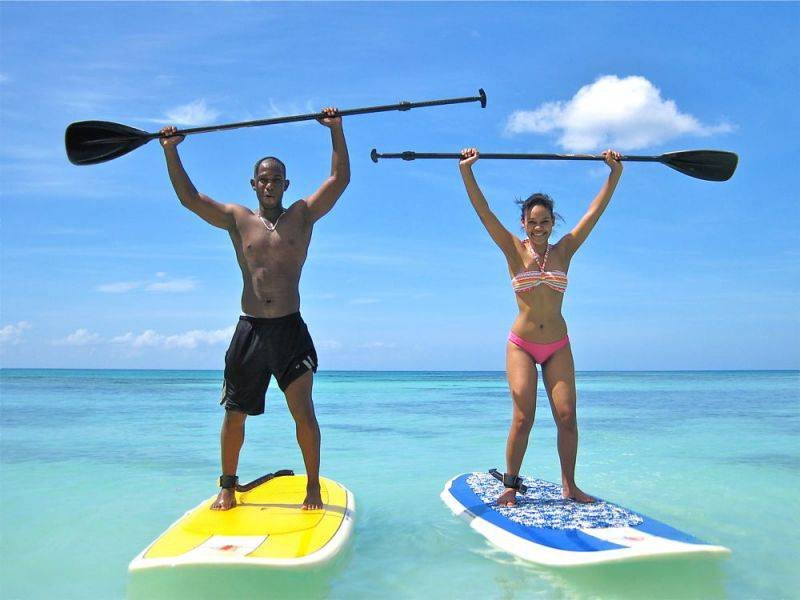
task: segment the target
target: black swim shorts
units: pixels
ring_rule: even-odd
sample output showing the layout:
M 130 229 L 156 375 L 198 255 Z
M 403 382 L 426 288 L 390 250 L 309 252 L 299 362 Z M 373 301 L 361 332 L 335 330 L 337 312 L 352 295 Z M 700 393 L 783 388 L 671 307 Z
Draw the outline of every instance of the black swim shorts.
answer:
M 264 412 L 265 396 L 271 376 L 275 376 L 281 390 L 285 391 L 290 384 L 309 370 L 317 372 L 317 354 L 305 323 L 298 312 L 278 318 L 258 318 L 241 315 L 225 358 L 224 384 L 221 403 L 227 409 L 258 416 Z

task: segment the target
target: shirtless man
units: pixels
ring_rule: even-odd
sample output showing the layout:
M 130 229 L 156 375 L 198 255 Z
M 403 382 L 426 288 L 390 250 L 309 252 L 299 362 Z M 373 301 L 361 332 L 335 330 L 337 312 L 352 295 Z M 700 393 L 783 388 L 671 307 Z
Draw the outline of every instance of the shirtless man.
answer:
M 227 230 L 233 244 L 243 279 L 242 313 L 225 358 L 225 376 L 222 400 L 225 410 L 221 433 L 221 490 L 211 509 L 227 510 L 235 506 L 235 488 L 239 455 L 244 439 L 246 416 L 263 414 L 266 391 L 272 374 L 283 392 L 296 425 L 296 434 L 307 472 L 307 492 L 302 509 L 322 509 L 319 479 L 320 434 L 312 399 L 313 374 L 317 368 L 317 356 L 307 328 L 300 315 L 299 281 L 308 250 L 314 223 L 330 211 L 349 183 L 350 175 L 349 158 L 341 121 L 335 108 L 326 108 L 320 123 L 330 129 L 332 141 L 332 159 L 331 174 L 315 193 L 284 208 L 282 198 L 289 185 L 284 164 L 275 157 L 265 157 L 256 163 L 251 185 L 258 199 L 258 209 L 254 212 L 245 206 L 219 203 L 197 191 L 183 167 L 177 149 L 184 137 L 175 135 L 175 126 L 163 127 L 160 141 L 164 151 L 170 180 L 182 204 L 212 225 Z

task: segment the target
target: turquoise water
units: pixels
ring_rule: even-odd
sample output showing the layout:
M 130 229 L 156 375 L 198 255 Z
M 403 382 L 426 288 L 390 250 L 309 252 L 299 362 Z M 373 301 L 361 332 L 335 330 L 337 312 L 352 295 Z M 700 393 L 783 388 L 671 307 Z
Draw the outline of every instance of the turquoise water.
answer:
M 458 473 L 502 466 L 510 406 L 503 373 L 426 373 L 322 372 L 316 376 L 315 401 L 323 435 L 322 474 L 342 482 L 354 492 L 357 504 L 354 541 L 338 561 L 322 570 L 290 574 L 255 570 L 220 572 L 199 569 L 128 575 L 127 563 L 181 514 L 214 492 L 218 473 L 220 372 L 7 370 L 1 371 L 2 547 L 0 594 L 3 598 L 375 598 L 796 598 L 798 589 L 800 456 L 800 372 L 687 372 L 579 373 L 578 380 L 581 439 L 577 481 L 586 490 L 734 551 L 728 560 L 663 561 L 565 571 L 526 565 L 492 548 L 464 522 L 452 516 L 438 497 L 445 481 Z M 279 468 L 303 469 L 289 413 L 279 392 L 270 389 L 266 416 L 250 419 L 239 473 L 244 481 Z M 546 399 L 540 389 L 539 410 L 523 473 L 559 481 L 554 427 Z

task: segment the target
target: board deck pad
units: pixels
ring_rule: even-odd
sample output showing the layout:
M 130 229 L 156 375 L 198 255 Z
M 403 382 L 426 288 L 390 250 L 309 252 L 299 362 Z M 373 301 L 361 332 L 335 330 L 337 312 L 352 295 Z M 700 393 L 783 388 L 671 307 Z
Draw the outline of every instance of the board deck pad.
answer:
M 216 499 L 216 495 L 206 500 L 179 519 L 131 562 L 129 569 L 134 570 L 155 567 L 206 564 L 210 565 L 249 564 L 262 566 L 287 567 L 315 564 L 329 559 L 336 555 L 349 538 L 353 525 L 355 505 L 353 495 L 341 484 L 326 478 L 320 478 L 323 509 L 306 511 L 300 509 L 306 493 L 306 478 L 303 474 L 273 478 L 246 492 L 236 492 L 237 506 L 227 511 L 210 510 L 210 506 Z
M 486 471 L 460 475 L 447 482 L 441 496 L 453 513 L 467 519 L 472 527 L 499 548 L 526 560 L 550 566 L 572 566 L 653 558 L 659 556 L 697 554 L 730 554 L 727 548 L 707 544 L 696 538 L 662 523 L 601 499 L 594 503 L 584 504 L 562 498 L 561 486 L 542 480 L 527 477 L 523 479 L 528 488 L 525 494 L 517 492 L 517 505 L 513 507 L 496 506 L 496 500 L 504 490 L 503 484 Z

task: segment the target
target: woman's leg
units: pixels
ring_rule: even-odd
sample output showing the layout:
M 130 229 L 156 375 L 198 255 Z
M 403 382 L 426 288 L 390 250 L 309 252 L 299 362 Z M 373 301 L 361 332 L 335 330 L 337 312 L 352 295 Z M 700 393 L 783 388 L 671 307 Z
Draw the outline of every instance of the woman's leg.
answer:
M 536 401 L 537 373 L 535 364 L 529 354 L 509 341 L 507 347 L 507 376 L 513 404 L 512 420 L 507 441 L 506 454 L 506 472 L 518 476 L 527 446 L 535 415 Z M 505 506 L 513 506 L 516 502 L 516 491 L 507 488 L 498 499 L 498 505 Z
M 557 429 L 557 443 L 562 473 L 563 496 L 583 503 L 592 502 L 595 499 L 581 491 L 574 482 L 578 440 L 578 432 L 576 416 L 576 391 L 574 363 L 570 345 L 568 344 L 555 352 L 542 366 L 542 374 Z

